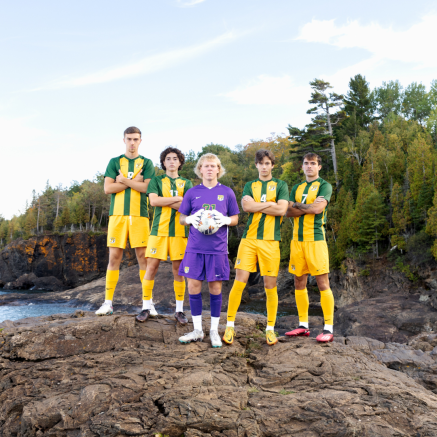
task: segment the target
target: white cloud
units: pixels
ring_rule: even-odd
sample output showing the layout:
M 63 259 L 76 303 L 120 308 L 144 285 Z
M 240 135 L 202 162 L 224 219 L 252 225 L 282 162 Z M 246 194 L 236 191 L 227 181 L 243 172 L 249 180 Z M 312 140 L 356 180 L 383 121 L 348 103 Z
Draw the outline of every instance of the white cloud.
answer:
M 49 85 L 41 87 L 35 90 L 50 89 L 56 89 L 78 87 L 94 84 L 105 83 L 126 78 L 150 73 L 170 67 L 187 60 L 201 55 L 210 51 L 219 46 L 229 43 L 243 34 L 229 31 L 216 38 L 201 44 L 171 51 L 165 52 L 160 54 L 149 56 L 137 62 L 127 65 L 111 68 L 79 77 L 60 80 L 56 81 Z
M 308 87 L 296 86 L 293 82 L 292 78 L 288 75 L 284 75 L 281 77 L 273 77 L 265 75 L 260 75 L 254 80 L 245 85 L 227 93 L 221 94 L 237 104 L 250 105 L 276 105 L 293 104 L 293 101 L 309 98 L 309 91 Z
M 198 4 L 202 3 L 207 0 L 190 0 L 185 2 L 182 0 L 178 0 L 178 3 L 180 3 L 180 7 L 192 7 Z
M 336 25 L 335 20 L 313 20 L 303 26 L 297 40 L 327 44 L 340 48 L 361 48 L 371 53 L 376 60 L 386 60 L 416 63 L 418 67 L 437 67 L 437 57 L 431 55 L 430 50 L 432 43 L 435 39 L 437 24 L 437 14 L 432 14 L 423 17 L 420 22 L 413 24 L 410 28 L 403 30 L 395 30 L 391 27 L 383 27 L 375 22 L 365 25 L 360 24 L 357 20 L 351 21 L 344 25 Z

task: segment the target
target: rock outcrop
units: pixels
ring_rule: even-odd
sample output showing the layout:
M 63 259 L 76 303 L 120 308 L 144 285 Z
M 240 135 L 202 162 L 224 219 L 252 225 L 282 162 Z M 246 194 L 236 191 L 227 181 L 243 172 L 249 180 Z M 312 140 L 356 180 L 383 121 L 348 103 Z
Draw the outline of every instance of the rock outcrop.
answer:
M 33 237 L 27 240 L 15 240 L 4 248 L 0 254 L 0 282 L 6 284 L 6 288 L 13 289 L 22 287 L 24 279 L 22 275 L 33 274 L 38 278 L 54 277 L 62 283 L 63 288 L 74 287 L 89 282 L 100 277 L 105 274 L 108 262 L 109 253 L 106 244 L 106 234 L 95 235 L 81 232 L 62 235 L 48 235 Z M 135 251 L 128 248 L 124 254 L 123 267 L 136 264 Z M 40 289 L 40 283 L 27 281 L 28 288 L 35 286 Z
M 243 314 L 237 316 L 237 338 L 233 345 L 219 349 L 211 348 L 208 337 L 201 343 L 182 345 L 176 339 L 185 331 L 171 319 L 158 318 L 139 325 L 131 315 L 121 315 L 99 318 L 89 313 L 78 311 L 72 316 L 62 315 L 4 323 L 0 338 L 0 435 L 5 436 L 58 436 L 67 437 L 86 436 L 161 435 L 190 437 L 287 436 L 437 436 L 437 396 L 405 374 L 388 368 L 379 362 L 369 350 L 369 341 L 361 341 L 367 348 L 346 345 L 344 341 L 321 345 L 313 339 L 283 339 L 273 347 L 266 346 L 262 329 L 265 324 L 265 317 Z M 210 325 L 205 316 L 205 329 Z

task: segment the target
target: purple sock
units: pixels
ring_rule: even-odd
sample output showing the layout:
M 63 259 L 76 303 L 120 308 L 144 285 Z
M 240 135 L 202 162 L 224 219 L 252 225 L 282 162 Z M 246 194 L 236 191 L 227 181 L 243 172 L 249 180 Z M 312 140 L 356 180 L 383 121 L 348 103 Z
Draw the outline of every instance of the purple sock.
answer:
M 218 294 L 220 295 L 216 295 L 210 294 L 210 301 L 211 317 L 220 317 L 222 302 L 222 293 Z
M 190 307 L 192 316 L 197 316 L 202 315 L 202 297 L 201 293 L 197 294 L 194 295 L 190 294 L 189 295 Z

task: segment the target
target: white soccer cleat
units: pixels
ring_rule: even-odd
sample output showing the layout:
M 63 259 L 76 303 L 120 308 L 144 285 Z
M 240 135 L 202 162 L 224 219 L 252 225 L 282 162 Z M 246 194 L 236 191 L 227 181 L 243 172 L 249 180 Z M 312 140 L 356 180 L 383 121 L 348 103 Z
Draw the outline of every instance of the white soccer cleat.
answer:
M 222 342 L 219 335 L 217 330 L 211 330 L 209 334 L 210 336 L 211 343 L 213 348 L 217 348 L 222 347 Z
M 109 303 L 105 303 L 94 313 L 99 316 L 112 315 L 113 313 L 113 309 L 112 305 L 108 304 Z
M 150 317 L 154 317 L 158 316 L 158 314 L 152 301 L 150 311 Z
M 204 336 L 204 335 L 203 331 L 195 330 L 182 336 L 179 339 L 180 342 L 185 344 L 187 343 L 199 341 L 201 342 L 203 340 Z

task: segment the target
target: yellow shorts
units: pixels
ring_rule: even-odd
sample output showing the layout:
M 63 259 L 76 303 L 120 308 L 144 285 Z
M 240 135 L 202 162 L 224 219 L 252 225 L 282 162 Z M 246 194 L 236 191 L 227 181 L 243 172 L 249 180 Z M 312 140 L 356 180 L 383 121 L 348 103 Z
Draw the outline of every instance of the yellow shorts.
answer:
M 167 260 L 169 255 L 171 261 L 182 260 L 184 256 L 187 243 L 187 238 L 183 237 L 149 236 L 148 250 L 146 252 L 146 258 L 154 258 L 163 260 Z
M 109 247 L 116 247 L 124 249 L 126 245 L 129 236 L 130 248 L 143 247 L 147 247 L 150 230 L 149 232 L 149 219 L 145 217 L 135 216 L 111 216 L 109 217 L 107 245 Z
M 290 257 L 289 272 L 299 277 L 306 274 L 311 274 L 312 276 L 316 276 L 329 273 L 329 255 L 326 241 L 313 241 L 301 242 L 292 240 L 290 246 Z
M 251 272 L 257 272 L 256 264 L 259 263 L 261 276 L 277 276 L 279 271 L 280 261 L 280 254 L 279 241 L 269 241 L 253 239 L 247 239 L 245 238 L 240 241 L 235 268 Z

